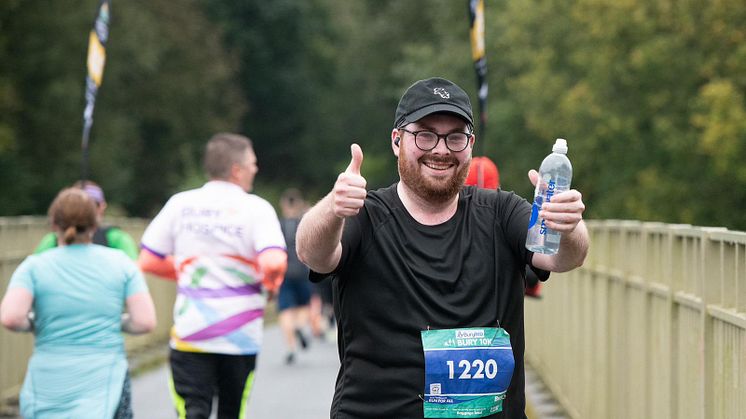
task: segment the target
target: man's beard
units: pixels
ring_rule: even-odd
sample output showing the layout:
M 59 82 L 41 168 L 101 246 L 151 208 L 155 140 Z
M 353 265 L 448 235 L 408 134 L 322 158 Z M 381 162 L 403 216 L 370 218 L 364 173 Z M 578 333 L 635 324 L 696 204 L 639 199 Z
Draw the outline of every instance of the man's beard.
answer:
M 398 165 L 401 181 L 406 185 L 419 197 L 428 202 L 438 204 L 447 202 L 457 195 L 464 183 L 468 173 L 471 162 L 471 158 L 458 167 L 456 173 L 446 179 L 440 179 L 436 180 L 432 178 L 424 176 L 421 172 L 420 160 L 425 160 L 440 163 L 452 163 L 458 165 L 458 161 L 454 156 L 440 157 L 429 155 L 423 155 L 419 161 L 414 161 L 410 162 L 405 159 L 406 153 L 402 151 L 399 156 Z

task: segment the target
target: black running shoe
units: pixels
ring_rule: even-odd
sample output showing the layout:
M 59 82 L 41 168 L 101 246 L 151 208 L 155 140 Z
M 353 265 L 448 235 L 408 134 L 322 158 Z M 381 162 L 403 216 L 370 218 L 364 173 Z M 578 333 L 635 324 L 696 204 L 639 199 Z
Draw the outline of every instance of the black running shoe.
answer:
M 296 329 L 295 332 L 298 340 L 302 349 L 306 350 L 308 346 L 308 342 L 303 334 L 300 330 Z

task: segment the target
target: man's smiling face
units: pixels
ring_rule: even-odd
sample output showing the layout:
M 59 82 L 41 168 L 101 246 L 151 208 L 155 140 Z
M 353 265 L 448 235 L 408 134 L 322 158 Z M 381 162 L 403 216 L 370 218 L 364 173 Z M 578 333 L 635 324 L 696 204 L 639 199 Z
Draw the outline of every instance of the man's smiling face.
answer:
M 455 152 L 448 149 L 444 138 L 440 138 L 435 147 L 429 151 L 423 151 L 416 146 L 414 135 L 409 132 L 399 130 L 400 136 L 398 167 L 401 180 L 407 187 L 426 201 L 434 203 L 442 203 L 451 199 L 458 193 L 464 182 L 469 170 L 473 140 L 472 136 L 469 145 L 463 151 Z M 423 130 L 431 131 L 441 135 L 457 132 L 470 132 L 469 127 L 463 119 L 452 114 L 444 113 L 434 113 L 406 126 L 407 131 L 415 132 Z

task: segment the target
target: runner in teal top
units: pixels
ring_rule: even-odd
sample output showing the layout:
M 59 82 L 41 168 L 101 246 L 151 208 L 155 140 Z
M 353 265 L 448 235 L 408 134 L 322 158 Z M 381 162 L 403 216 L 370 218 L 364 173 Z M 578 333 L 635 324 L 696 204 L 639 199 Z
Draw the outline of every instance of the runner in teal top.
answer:
M 154 308 L 143 276 L 137 267 L 123 252 L 90 243 L 95 224 L 93 202 L 79 189 L 70 188 L 63 191 L 50 209 L 50 218 L 60 217 L 64 221 L 54 221 L 54 226 L 63 245 L 25 259 L 13 274 L 0 310 L 3 326 L 16 331 L 33 330 L 35 334 L 34 352 L 30 359 L 20 397 L 21 415 L 26 418 L 97 418 L 130 417 L 118 411 L 122 403 L 127 411 L 129 407 L 123 392 L 128 371 L 122 331 L 141 333 L 151 331 L 155 325 Z M 91 210 L 88 219 L 81 221 L 83 211 Z M 34 310 L 34 319 L 31 323 L 27 318 L 30 309 Z M 121 316 L 126 307 L 132 317 Z M 55 205 L 66 207 L 56 212 Z
M 141 272 L 122 252 L 92 244 L 74 244 L 50 250 L 41 255 L 33 255 L 25 260 L 11 278 L 9 288 L 23 287 L 33 294 L 34 300 L 36 337 L 34 352 L 30 360 L 21 395 L 22 417 L 35 418 L 48 413 L 50 417 L 103 418 L 112 417 L 118 405 L 127 369 L 127 364 L 120 321 L 125 299 L 137 293 L 148 291 Z

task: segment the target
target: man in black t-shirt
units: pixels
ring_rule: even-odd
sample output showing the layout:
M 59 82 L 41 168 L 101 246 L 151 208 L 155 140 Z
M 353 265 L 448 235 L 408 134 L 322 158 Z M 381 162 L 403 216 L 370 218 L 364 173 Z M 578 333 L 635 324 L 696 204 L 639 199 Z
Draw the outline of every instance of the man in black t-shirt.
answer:
M 332 191 L 302 218 L 296 237 L 298 257 L 312 269 L 311 280 L 332 276 L 339 335 L 338 340 L 341 364 L 331 408 L 331 418 L 395 418 L 460 417 L 525 418 L 523 308 L 523 277 L 526 265 L 559 273 L 582 265 L 588 249 L 588 234 L 582 219 L 584 208 L 580 193 L 574 190 L 558 194 L 540 210 L 547 226 L 562 233 L 560 252 L 554 256 L 535 254 L 524 248 L 531 205 L 513 193 L 462 186 L 469 169 L 474 141 L 472 111 L 468 96 L 460 87 L 440 77 L 415 82 L 400 99 L 390 140 L 393 153 L 397 157 L 400 181 L 390 187 L 368 192 L 360 171 L 364 155 L 357 143 L 351 146 L 352 159 L 346 171 L 340 174 Z M 532 170 L 528 176 L 534 184 L 539 174 Z

